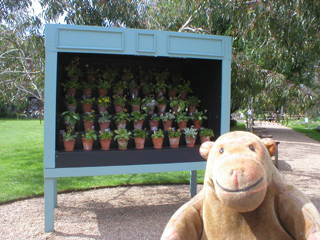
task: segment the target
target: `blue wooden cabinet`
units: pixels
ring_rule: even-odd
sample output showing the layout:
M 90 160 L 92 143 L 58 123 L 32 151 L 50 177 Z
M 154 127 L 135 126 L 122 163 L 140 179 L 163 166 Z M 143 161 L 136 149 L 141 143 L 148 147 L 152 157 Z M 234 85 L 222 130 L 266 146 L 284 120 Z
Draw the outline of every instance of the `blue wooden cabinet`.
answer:
M 57 177 L 69 177 L 122 174 L 179 171 L 190 171 L 191 196 L 196 193 L 196 171 L 205 168 L 205 162 L 198 154 L 200 143 L 198 138 L 196 148 L 191 149 L 183 146 L 177 149 L 170 149 L 167 141 L 162 150 L 154 150 L 148 142 L 145 150 L 135 150 L 131 144 L 127 151 L 116 150 L 115 143 L 110 151 L 100 151 L 97 141 L 93 151 L 85 152 L 78 148 L 73 152 L 63 152 L 62 141 L 60 131 L 63 125 L 60 114 L 65 110 L 64 99 L 65 93 L 62 86 L 68 80 L 64 68 L 74 57 L 78 56 L 82 65 L 89 64 L 114 66 L 118 68 L 126 68 L 137 69 L 141 67 L 148 69 L 169 69 L 171 73 L 180 74 L 191 82 L 193 93 L 201 99 L 201 108 L 208 110 L 208 119 L 204 124 L 214 130 L 216 137 L 229 131 L 230 113 L 231 39 L 227 37 L 197 34 L 131 29 L 84 26 L 76 26 L 47 24 L 45 33 L 46 61 L 45 84 L 45 127 L 44 160 L 45 194 L 45 231 L 54 231 L 54 209 L 57 205 Z

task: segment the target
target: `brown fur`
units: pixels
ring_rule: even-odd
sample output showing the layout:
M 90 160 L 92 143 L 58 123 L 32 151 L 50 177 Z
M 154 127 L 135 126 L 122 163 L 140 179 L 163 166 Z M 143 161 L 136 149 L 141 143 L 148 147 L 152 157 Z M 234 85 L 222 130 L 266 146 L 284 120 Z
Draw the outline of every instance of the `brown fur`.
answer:
M 294 187 L 285 182 L 278 171 L 274 166 L 270 157 L 275 153 L 277 147 L 272 139 L 261 140 L 253 134 L 246 132 L 233 132 L 222 135 L 216 142 L 206 142 L 200 148 L 200 154 L 207 160 L 207 164 L 203 190 L 192 199 L 181 207 L 172 217 L 166 227 L 161 239 L 180 240 L 198 239 L 205 240 L 214 240 L 218 239 L 225 240 L 248 240 L 252 239 L 267 240 L 284 240 L 295 239 L 320 240 L 320 216 L 316 208 L 304 194 Z

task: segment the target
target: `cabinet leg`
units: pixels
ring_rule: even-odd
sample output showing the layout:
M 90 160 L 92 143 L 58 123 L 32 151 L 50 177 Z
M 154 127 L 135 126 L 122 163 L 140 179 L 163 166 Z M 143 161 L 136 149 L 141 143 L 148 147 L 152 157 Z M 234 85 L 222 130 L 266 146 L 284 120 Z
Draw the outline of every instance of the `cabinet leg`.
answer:
M 191 170 L 190 173 L 190 196 L 193 197 L 197 194 L 197 170 Z
M 54 230 L 54 210 L 56 199 L 55 201 L 56 192 L 55 194 L 56 186 L 56 179 L 52 178 L 45 178 L 44 181 L 44 205 L 45 225 L 45 232 L 53 232 Z

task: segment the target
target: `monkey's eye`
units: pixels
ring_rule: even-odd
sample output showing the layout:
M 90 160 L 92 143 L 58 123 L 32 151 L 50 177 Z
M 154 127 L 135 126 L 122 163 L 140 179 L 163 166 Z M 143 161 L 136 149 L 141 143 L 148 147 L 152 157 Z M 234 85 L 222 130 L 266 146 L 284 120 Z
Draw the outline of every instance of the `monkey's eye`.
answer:
M 224 151 L 224 148 L 220 148 L 219 152 L 221 155 Z
M 249 149 L 254 152 L 255 150 L 255 148 L 251 145 L 250 144 Z

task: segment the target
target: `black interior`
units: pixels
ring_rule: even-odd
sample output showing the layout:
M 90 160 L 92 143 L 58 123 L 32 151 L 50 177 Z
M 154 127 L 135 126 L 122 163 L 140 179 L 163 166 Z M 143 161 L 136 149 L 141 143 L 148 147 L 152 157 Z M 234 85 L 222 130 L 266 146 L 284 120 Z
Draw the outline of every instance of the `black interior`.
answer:
M 192 94 L 198 97 L 202 101 L 198 110 L 208 110 L 207 114 L 208 120 L 204 121 L 203 126 L 213 129 L 215 135 L 214 139 L 218 138 L 220 133 L 221 101 L 221 85 L 222 61 L 218 60 L 190 58 L 177 58 L 124 55 L 102 54 L 66 53 L 58 53 L 57 84 L 57 97 L 56 148 L 57 152 L 56 167 L 100 166 L 142 164 L 168 162 L 182 162 L 203 161 L 198 152 L 200 144 L 199 135 L 196 142 L 196 148 L 190 149 L 185 147 L 185 141 L 182 134 L 179 149 L 170 149 L 168 137 L 165 137 L 163 149 L 159 150 L 153 149 L 151 134 L 146 138 L 145 150 L 135 150 L 133 139 L 129 140 L 128 151 L 121 151 L 117 149 L 117 142 L 112 140 L 110 151 L 101 151 L 99 140 L 94 142 L 93 151 L 87 152 L 82 150 L 81 134 L 83 133 L 83 126 L 82 119 L 75 129 L 79 133 L 76 141 L 75 152 L 63 152 L 62 134 L 59 131 L 65 128 L 60 114 L 66 110 L 63 97 L 67 94 L 63 90 L 62 83 L 69 81 L 64 68 L 74 57 L 78 56 L 82 67 L 89 63 L 102 68 L 111 67 L 116 67 L 120 69 L 130 68 L 137 77 L 140 67 L 145 70 L 153 68 L 160 70 L 168 69 L 171 74 L 175 74 L 180 73 L 184 79 L 190 80 L 193 92 Z M 79 90 L 76 96 L 78 104 L 76 111 L 81 114 L 81 93 Z M 96 114 L 95 128 L 99 132 L 98 120 L 100 114 Z M 129 123 L 126 128 L 133 131 L 133 123 Z M 110 129 L 115 130 L 115 123 L 111 121 Z M 111 97 L 114 94 L 110 90 L 107 95 Z M 149 127 L 146 120 L 143 128 Z M 93 93 L 93 97 L 97 97 L 97 91 Z M 108 112 L 114 113 L 111 107 Z M 189 120 L 188 127 L 193 124 Z M 142 92 L 138 94 L 143 98 Z M 95 106 L 96 113 L 99 112 Z M 160 121 L 160 128 L 163 128 Z M 85 75 L 81 77 L 85 80 Z

